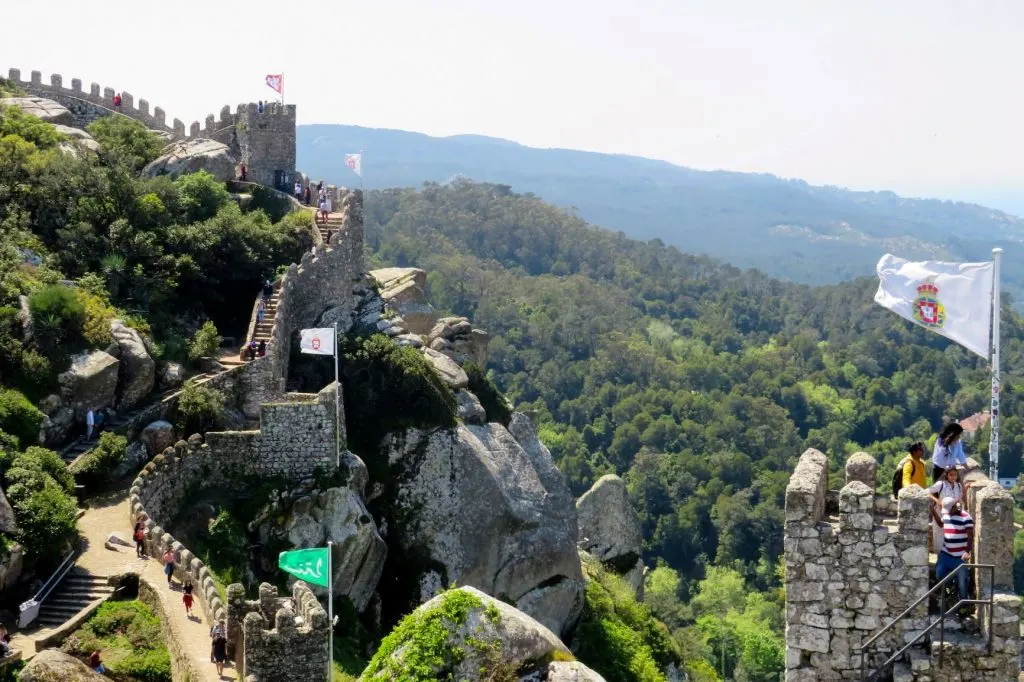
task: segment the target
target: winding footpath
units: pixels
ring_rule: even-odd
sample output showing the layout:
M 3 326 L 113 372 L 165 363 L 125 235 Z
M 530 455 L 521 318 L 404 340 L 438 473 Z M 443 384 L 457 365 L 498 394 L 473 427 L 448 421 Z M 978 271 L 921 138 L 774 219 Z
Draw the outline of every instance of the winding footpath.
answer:
M 178 648 L 188 657 L 192 668 L 202 675 L 200 682 L 218 682 L 237 679 L 232 663 L 228 663 L 222 677 L 218 677 L 214 664 L 210 662 L 210 644 L 209 631 L 213 624 L 206 622 L 201 605 L 196 603 L 193 609 L 195 615 L 190 619 L 185 615 L 180 584 L 175 580 L 173 589 L 166 588 L 166 578 L 157 559 L 149 558 L 136 558 L 134 547 L 116 546 L 115 550 L 105 548 L 104 544 L 110 533 L 117 532 L 121 537 L 131 540 L 132 530 L 129 521 L 128 490 L 122 490 L 106 496 L 90 500 L 90 507 L 79 520 L 78 526 L 84 549 L 76 564 L 79 569 L 89 574 L 103 577 L 128 572 L 137 573 L 156 589 L 167 618 L 170 634 L 178 644 Z M 22 649 L 27 659 L 34 651 L 34 642 L 30 641 L 31 633 L 16 635 L 13 643 L 15 648 Z M 198 602 L 204 598 L 198 590 L 195 597 Z

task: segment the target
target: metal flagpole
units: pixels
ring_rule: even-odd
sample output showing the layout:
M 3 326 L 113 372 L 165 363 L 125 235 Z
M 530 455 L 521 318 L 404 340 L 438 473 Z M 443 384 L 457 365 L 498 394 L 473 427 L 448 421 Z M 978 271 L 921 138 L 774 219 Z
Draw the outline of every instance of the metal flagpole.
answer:
M 990 415 L 991 425 L 989 450 L 990 468 L 990 478 L 998 483 L 999 447 L 999 409 L 1000 387 L 1000 262 L 1003 249 L 999 248 L 993 248 L 992 329 L 992 345 L 991 368 L 992 375 Z
M 333 327 L 334 331 L 333 345 L 334 349 L 335 391 L 335 430 L 336 452 L 336 466 L 340 471 L 340 414 L 341 390 L 339 376 L 338 337 L 338 324 L 336 321 Z
M 333 546 L 333 542 L 328 540 L 327 544 L 328 552 L 328 596 L 327 594 L 328 606 L 329 638 L 328 644 L 329 646 L 329 660 L 327 682 L 333 682 L 333 630 L 334 626 L 333 607 L 333 568 L 332 564 Z

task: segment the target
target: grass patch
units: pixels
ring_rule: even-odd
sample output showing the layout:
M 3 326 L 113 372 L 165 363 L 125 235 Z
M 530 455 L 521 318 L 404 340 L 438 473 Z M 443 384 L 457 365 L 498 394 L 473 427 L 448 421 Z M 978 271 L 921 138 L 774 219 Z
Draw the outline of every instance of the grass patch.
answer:
M 110 678 L 119 682 L 171 682 L 171 665 L 169 652 L 164 645 L 159 619 L 140 600 L 126 601 L 113 601 L 102 604 L 93 616 L 64 642 L 62 650 L 85 661 L 93 651 L 99 651 Z

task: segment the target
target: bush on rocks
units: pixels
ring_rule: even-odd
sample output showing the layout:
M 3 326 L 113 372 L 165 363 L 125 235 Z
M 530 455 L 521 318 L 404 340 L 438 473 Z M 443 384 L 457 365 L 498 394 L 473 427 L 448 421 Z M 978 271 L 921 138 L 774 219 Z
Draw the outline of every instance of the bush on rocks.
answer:
M 203 357 L 215 357 L 222 341 L 222 337 L 219 334 L 217 328 L 212 321 L 207 320 L 198 331 L 197 330 L 189 344 L 188 355 L 188 359 L 192 362 L 196 362 Z
M 97 446 L 76 460 L 69 469 L 79 483 L 91 489 L 100 486 L 109 479 L 112 473 L 124 460 L 127 449 L 127 439 L 123 436 L 110 432 L 101 433 Z
M 37 442 L 44 416 L 21 392 L 14 390 L 0 390 L 0 429 L 15 437 L 22 446 L 28 446 Z
M 468 390 L 476 396 L 485 410 L 488 422 L 499 422 L 506 426 L 511 422 L 512 411 L 504 396 L 491 379 L 487 376 L 482 368 L 474 363 L 466 363 L 463 368 L 469 378 Z
M 225 395 L 217 390 L 192 381 L 185 384 L 174 411 L 174 418 L 173 422 L 178 433 L 203 433 L 216 427 L 223 417 L 225 406 Z

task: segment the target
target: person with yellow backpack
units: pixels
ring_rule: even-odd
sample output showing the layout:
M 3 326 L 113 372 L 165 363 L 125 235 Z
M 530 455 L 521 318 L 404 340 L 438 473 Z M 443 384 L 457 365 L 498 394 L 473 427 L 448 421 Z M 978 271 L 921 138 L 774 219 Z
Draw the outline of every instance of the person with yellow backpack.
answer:
M 925 466 L 922 459 L 925 450 L 922 442 L 918 441 L 911 444 L 908 448 L 908 455 L 901 460 L 893 477 L 892 486 L 894 498 L 898 498 L 899 490 L 912 484 L 916 484 L 923 488 L 926 486 L 926 477 Z

